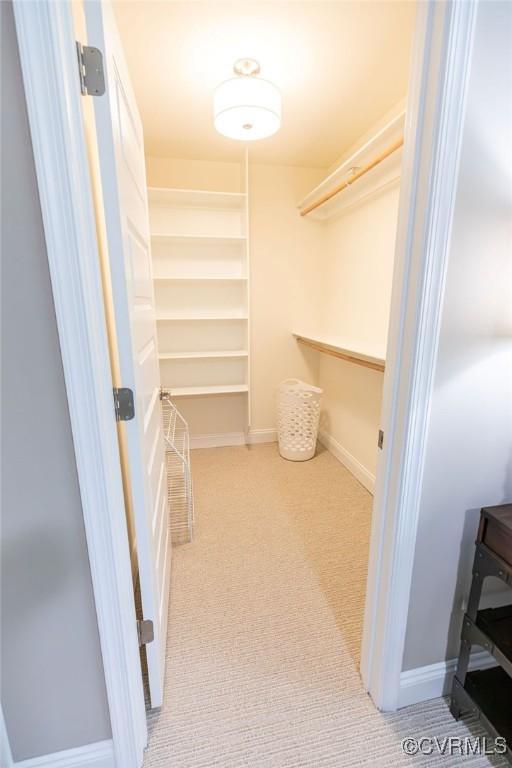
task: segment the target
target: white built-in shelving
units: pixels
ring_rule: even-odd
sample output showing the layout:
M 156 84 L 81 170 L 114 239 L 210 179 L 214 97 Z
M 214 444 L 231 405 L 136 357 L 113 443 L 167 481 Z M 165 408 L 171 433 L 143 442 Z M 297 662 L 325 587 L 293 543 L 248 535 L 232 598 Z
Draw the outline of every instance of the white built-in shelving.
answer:
M 249 291 L 248 198 L 245 193 L 176 189 L 150 188 L 148 196 L 153 260 L 153 269 L 162 389 L 170 391 L 172 397 L 225 396 L 242 395 L 249 392 Z

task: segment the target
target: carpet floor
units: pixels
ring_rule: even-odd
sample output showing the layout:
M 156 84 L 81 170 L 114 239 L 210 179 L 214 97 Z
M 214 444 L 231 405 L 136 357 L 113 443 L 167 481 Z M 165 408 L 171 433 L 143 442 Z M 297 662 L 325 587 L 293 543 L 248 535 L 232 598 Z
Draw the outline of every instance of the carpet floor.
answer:
M 401 749 L 401 740 L 407 737 L 472 737 L 480 733 L 475 726 L 454 722 L 443 698 L 384 715 L 376 710 L 362 688 L 358 670 L 363 615 L 372 497 L 334 457 L 322 450 L 313 460 L 300 464 L 281 460 L 275 444 L 192 451 L 197 527 L 193 543 L 174 548 L 173 559 L 164 707 L 148 713 L 149 745 L 143 768 L 322 768 L 348 766 L 467 766 L 477 768 L 491 765 L 486 756 L 406 756 Z

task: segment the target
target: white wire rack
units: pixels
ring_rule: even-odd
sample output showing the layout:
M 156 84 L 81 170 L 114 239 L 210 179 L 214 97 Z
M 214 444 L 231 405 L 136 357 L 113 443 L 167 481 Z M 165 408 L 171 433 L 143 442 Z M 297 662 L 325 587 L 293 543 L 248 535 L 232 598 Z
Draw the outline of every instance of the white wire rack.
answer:
M 162 391 L 161 397 L 165 444 L 168 488 L 168 498 L 170 513 L 171 540 L 173 544 L 190 542 L 193 536 L 194 514 L 192 482 L 190 464 L 190 451 L 189 432 L 187 423 L 171 400 L 168 392 Z

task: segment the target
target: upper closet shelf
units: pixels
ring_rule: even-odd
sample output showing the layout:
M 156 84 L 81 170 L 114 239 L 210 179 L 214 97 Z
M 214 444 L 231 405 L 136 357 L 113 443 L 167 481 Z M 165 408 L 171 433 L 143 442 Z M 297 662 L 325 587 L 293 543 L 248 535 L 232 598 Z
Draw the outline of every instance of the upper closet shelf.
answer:
M 386 187 L 397 183 L 400 177 L 405 111 L 402 111 L 348 157 L 314 189 L 302 200 L 298 207 L 301 216 L 309 215 L 313 219 L 328 220 Z
M 366 351 L 358 350 L 334 339 L 320 336 L 307 336 L 302 334 L 292 333 L 298 342 L 316 350 L 361 366 L 384 372 L 385 366 L 385 358 L 380 356 L 370 354 Z
M 209 191 L 203 190 L 189 190 L 169 188 L 148 188 L 148 199 L 150 204 L 159 205 L 174 205 L 180 207 L 185 207 L 238 209 L 242 209 L 245 205 L 246 194 L 242 193 Z

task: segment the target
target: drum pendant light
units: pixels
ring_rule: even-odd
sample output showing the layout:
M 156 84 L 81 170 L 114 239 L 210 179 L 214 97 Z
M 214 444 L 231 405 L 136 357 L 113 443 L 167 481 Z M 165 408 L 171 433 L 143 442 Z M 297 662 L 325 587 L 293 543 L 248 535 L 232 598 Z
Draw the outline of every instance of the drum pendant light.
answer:
M 220 84 L 216 89 L 214 95 L 214 124 L 217 131 L 228 138 L 244 141 L 251 141 L 265 138 L 279 131 L 281 120 L 281 94 L 277 87 L 269 81 L 259 78 L 260 67 L 257 61 L 250 59 L 240 59 L 234 65 L 235 77 Z

